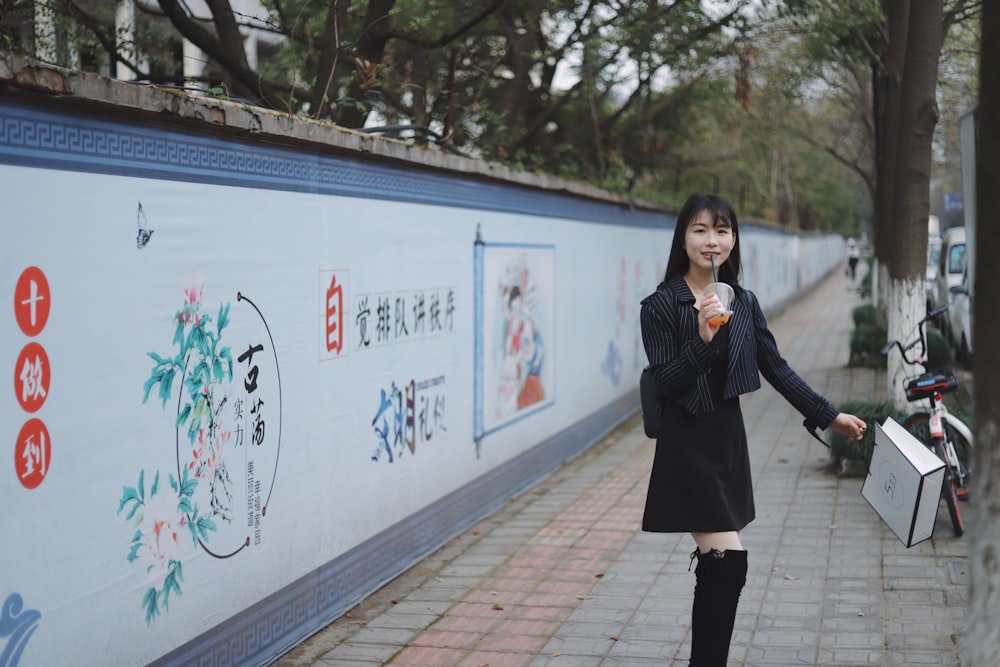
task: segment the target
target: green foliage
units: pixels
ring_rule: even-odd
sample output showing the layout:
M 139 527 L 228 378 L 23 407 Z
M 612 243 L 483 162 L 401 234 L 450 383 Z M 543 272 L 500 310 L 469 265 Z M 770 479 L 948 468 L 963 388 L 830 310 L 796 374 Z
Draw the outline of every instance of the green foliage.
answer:
M 848 365 L 854 367 L 884 368 L 886 364 L 886 358 L 880 352 L 887 342 L 887 334 L 885 330 L 873 325 L 861 325 L 855 327 L 851 334 L 850 341 L 850 359 Z
M 162 585 L 150 585 L 144 593 L 141 604 L 145 611 L 145 619 L 148 625 L 167 607 L 171 592 L 181 595 L 180 583 L 183 579 L 181 561 L 174 558 L 167 559 L 164 568 L 160 572 L 159 563 L 173 537 L 169 534 L 169 527 L 161 534 L 156 522 L 163 521 L 176 525 L 185 523 L 178 520 L 181 513 L 188 514 L 190 528 L 194 536 L 198 530 L 206 539 L 208 531 L 216 528 L 214 523 L 198 516 L 198 509 L 192 506 L 191 498 L 198 484 L 197 480 L 189 479 L 185 465 L 181 482 L 176 481 L 172 475 L 167 475 L 172 492 L 161 490 L 157 471 L 147 497 L 144 484 L 145 471 L 140 471 L 137 486 L 124 488 L 119 502 L 118 515 L 127 508 L 126 520 L 131 521 L 136 529 L 126 558 L 129 563 L 139 561 L 146 565 L 146 573 L 152 576 L 155 584 L 158 576 L 162 578 Z M 162 494 L 167 494 L 168 505 L 159 507 L 158 511 L 168 510 L 168 515 L 144 516 L 151 511 L 147 504 Z
M 177 354 L 169 358 L 150 351 L 148 355 L 154 362 L 150 376 L 144 383 L 143 403 L 147 401 L 154 387 L 159 387 L 157 395 L 164 408 L 171 394 L 173 380 L 179 375 L 187 374 L 184 383 L 189 399 L 179 409 L 175 425 L 179 427 L 189 421 L 188 436 L 192 443 L 207 420 L 206 432 L 214 432 L 213 407 L 217 385 L 232 380 L 233 362 L 230 347 L 221 345 L 223 329 L 228 325 L 230 304 L 225 303 L 220 306 L 214 331 L 209 326 L 213 321 L 212 317 L 200 313 L 200 294 L 191 291 L 182 308 L 174 316 L 175 323 L 173 341 L 178 348 Z
M 874 258 L 869 256 L 866 260 L 867 264 L 867 270 L 862 278 L 859 288 L 860 296 L 865 299 L 871 298 L 872 294 L 873 276 L 874 271 L 873 268 Z
M 144 476 L 144 471 L 140 471 L 137 487 L 123 487 L 123 491 L 118 510 L 119 515 L 125 507 L 131 506 L 126 516 L 126 520 L 132 520 L 138 510 L 145 503 Z M 155 493 L 156 486 L 158 485 L 158 472 L 156 479 L 152 493 Z
M 877 313 L 873 304 L 869 303 L 865 303 L 855 307 L 852 313 L 853 322 L 856 327 L 861 326 L 871 326 L 873 327 L 877 325 Z
M 160 607 L 167 610 L 170 592 L 175 591 L 177 595 L 182 595 L 179 582 L 183 580 L 181 562 L 177 560 L 170 560 L 167 565 L 168 573 L 165 577 L 163 586 L 160 590 L 150 587 L 144 596 L 142 604 L 146 612 L 145 620 L 148 626 L 160 613 Z
M 952 348 L 944 336 L 934 329 L 927 328 L 926 335 L 928 367 L 933 369 L 949 367 L 953 365 L 955 360 Z
M 217 527 L 211 516 L 202 516 L 195 498 L 200 479 L 210 479 L 211 504 L 214 511 L 217 492 L 230 495 L 229 489 L 215 486 L 220 469 L 224 472 L 223 448 L 231 433 L 221 429 L 217 420 L 219 407 L 225 402 L 225 385 L 232 382 L 233 361 L 229 346 L 222 345 L 223 332 L 230 323 L 230 303 L 221 303 L 215 318 L 201 313 L 203 286 L 192 286 L 185 289 L 184 303 L 172 319 L 172 341 L 177 350 L 174 356 L 148 353 L 154 364 L 149 377 L 143 385 L 143 403 L 147 401 L 155 388 L 163 409 L 171 398 L 174 379 L 183 378 L 175 424 L 178 431 L 186 424 L 188 437 L 193 445 L 191 461 L 181 462 L 178 446 L 178 479 L 171 473 L 167 475 L 169 489 L 161 489 L 158 471 L 148 495 L 145 490 L 145 470 L 141 470 L 136 487 L 123 487 L 117 514 L 127 510 L 125 517 L 135 528 L 126 560 L 145 565 L 149 584 L 142 599 L 147 625 L 168 607 L 171 592 L 181 595 L 182 576 L 180 535 L 185 525 L 190 532 L 193 546 L 206 542 Z
M 894 409 L 889 401 L 882 402 L 862 400 L 851 400 L 842 403 L 837 407 L 843 412 L 854 415 L 865 421 L 868 427 L 864 436 L 860 441 L 851 440 L 842 434 L 832 431 L 827 435 L 833 459 L 864 462 L 865 468 L 869 464 L 874 446 L 874 440 L 876 431 L 875 424 L 883 424 L 886 417 L 891 416 L 898 422 L 903 422 L 908 414 Z
M 205 92 L 207 95 L 216 99 L 226 100 L 230 99 L 229 91 L 225 85 L 219 85 L 208 88 Z
M 555 174 L 676 210 L 692 190 L 726 194 L 742 216 L 769 219 L 794 228 L 858 235 L 870 222 L 875 179 L 870 119 L 871 65 L 885 49 L 883 4 L 877 0 L 810 0 L 644 3 L 500 0 L 459 3 L 418 0 L 318 3 L 307 0 L 264 0 L 264 15 L 189 16 L 200 28 L 195 40 L 209 53 L 235 48 L 221 38 L 233 34 L 228 21 L 269 31 L 276 39 L 260 39 L 254 72 L 244 71 L 242 52 L 230 60 L 241 65 L 231 70 L 210 58 L 205 74 L 185 80 L 179 60 L 182 23 L 151 12 L 139 12 L 123 57 L 142 53 L 140 81 L 199 87 L 210 96 L 238 100 L 349 127 L 412 124 L 425 129 L 402 138 L 423 144 L 441 135 L 447 149 L 504 163 L 514 169 Z M 115 43 L 113 5 L 71 5 L 88 17 L 62 15 L 58 30 L 66 43 L 57 64 L 108 74 L 109 68 L 103 45 Z M 6 16 L 19 12 L 13 26 L 31 24 L 31 4 L 16 0 Z M 12 34 L 24 47 L 32 36 L 0 30 L 5 40 Z M 960 33 L 953 41 L 973 44 Z M 72 6 L 56 3 L 59 12 Z
M 973 424 L 973 406 L 971 400 L 968 400 L 969 395 L 961 387 L 959 391 L 945 396 L 945 401 L 950 413 L 957 417 L 967 425 Z
M 879 0 L 841 0 L 833 3 L 827 2 L 809 3 L 811 12 L 807 19 L 811 28 L 806 41 L 807 52 L 815 59 L 820 61 L 843 60 L 869 62 L 872 53 L 883 53 L 887 47 L 884 34 L 885 15 Z

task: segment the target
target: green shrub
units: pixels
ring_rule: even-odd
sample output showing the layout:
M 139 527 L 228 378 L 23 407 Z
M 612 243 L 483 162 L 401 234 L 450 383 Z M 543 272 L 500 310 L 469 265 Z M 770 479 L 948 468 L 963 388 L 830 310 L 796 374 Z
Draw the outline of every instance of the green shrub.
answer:
M 872 294 L 873 270 L 874 256 L 870 256 L 866 258 L 867 266 L 867 270 L 864 275 L 859 286 L 860 294 L 862 298 L 870 298 Z
M 875 423 L 882 424 L 887 416 L 891 416 L 897 421 L 901 423 L 906 420 L 907 413 L 894 410 L 888 401 L 881 402 L 857 400 L 844 401 L 836 407 L 842 412 L 852 414 L 864 420 L 867 424 L 867 430 L 862 440 L 858 441 L 851 440 L 843 435 L 831 430 L 826 435 L 834 460 L 842 460 L 857 461 L 863 463 L 866 470 L 869 464 L 874 446 L 875 431 Z
M 955 360 L 953 349 L 944 336 L 934 330 L 928 329 L 926 336 L 927 347 L 928 367 L 932 369 L 948 367 L 952 366 Z
M 876 317 L 876 309 L 873 304 L 867 303 L 855 307 L 852 313 L 853 320 L 855 327 L 862 326 L 877 326 Z
M 967 401 L 963 395 L 964 389 L 960 389 L 959 392 L 947 395 L 945 400 L 951 414 L 957 417 L 971 427 L 973 423 L 973 412 L 972 405 Z
M 850 343 L 850 359 L 848 365 L 854 367 L 884 368 L 886 364 L 886 358 L 880 354 L 887 341 L 886 331 L 874 325 L 861 325 L 855 327 L 851 334 Z

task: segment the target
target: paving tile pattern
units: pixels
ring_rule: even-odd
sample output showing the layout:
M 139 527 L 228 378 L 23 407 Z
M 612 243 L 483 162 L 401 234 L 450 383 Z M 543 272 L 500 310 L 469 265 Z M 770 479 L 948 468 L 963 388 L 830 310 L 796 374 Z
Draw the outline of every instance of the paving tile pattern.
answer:
M 695 576 L 688 569 L 693 543 L 689 535 L 646 534 L 638 530 L 654 448 L 635 417 L 596 446 L 372 596 L 360 606 L 274 663 L 278 667 L 372 667 L 378 665 L 437 667 L 612 667 L 687 665 L 690 649 L 690 614 Z M 966 623 L 968 538 L 953 538 L 946 510 L 941 506 L 935 537 L 907 550 L 860 497 L 862 477 L 838 474 L 828 450 L 805 434 L 801 416 L 767 385 L 744 399 L 758 517 L 741 535 L 749 554 L 748 583 L 741 598 L 729 663 L 746 667 L 961 665 L 959 644 Z M 836 273 L 769 323 L 786 358 L 813 387 L 834 401 L 885 398 L 885 374 L 871 370 L 846 368 L 852 310 L 860 301 L 846 278 Z M 975 504 L 962 507 L 970 516 Z

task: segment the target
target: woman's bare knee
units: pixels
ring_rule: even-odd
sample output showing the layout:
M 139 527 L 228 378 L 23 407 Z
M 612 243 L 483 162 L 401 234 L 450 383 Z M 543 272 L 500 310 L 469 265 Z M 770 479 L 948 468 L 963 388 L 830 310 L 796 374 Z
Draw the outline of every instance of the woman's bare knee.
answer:
M 701 553 L 707 553 L 714 549 L 723 552 L 727 550 L 734 550 L 738 551 L 743 550 L 740 538 L 739 533 L 735 531 L 729 531 L 725 532 L 697 533 L 691 533 Z

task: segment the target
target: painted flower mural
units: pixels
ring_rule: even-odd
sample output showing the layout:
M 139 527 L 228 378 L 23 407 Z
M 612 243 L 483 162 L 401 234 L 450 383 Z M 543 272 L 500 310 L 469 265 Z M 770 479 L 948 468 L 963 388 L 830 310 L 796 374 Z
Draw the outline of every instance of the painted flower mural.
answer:
M 220 412 L 228 400 L 227 387 L 232 383 L 233 361 L 229 347 L 221 345 L 222 333 L 228 324 L 229 304 L 221 305 L 216 319 L 201 313 L 203 289 L 200 285 L 186 288 L 183 307 L 175 314 L 173 344 L 178 347 L 175 355 L 148 354 L 155 364 L 144 386 L 143 403 L 147 402 L 154 389 L 164 409 L 172 396 L 175 379 L 181 378 L 182 387 L 175 424 L 177 431 L 177 472 L 167 474 L 168 485 L 161 484 L 161 472 L 156 472 L 147 494 L 144 482 L 145 470 L 140 471 L 137 486 L 124 486 L 118 509 L 135 528 L 127 560 L 143 565 L 148 576 L 146 591 L 142 602 L 148 624 L 167 606 L 171 593 L 181 595 L 182 565 L 186 553 L 206 544 L 217 527 L 216 519 L 230 520 L 232 484 L 222 455 L 233 434 L 221 425 Z M 196 491 L 203 480 L 210 485 L 210 508 L 204 514 L 196 501 Z M 181 433 L 185 433 L 190 444 L 189 454 L 182 454 Z

